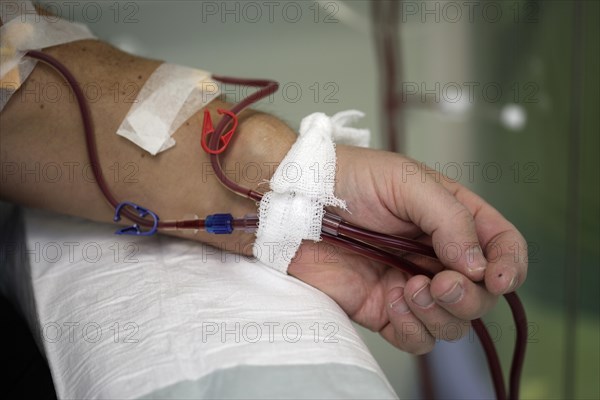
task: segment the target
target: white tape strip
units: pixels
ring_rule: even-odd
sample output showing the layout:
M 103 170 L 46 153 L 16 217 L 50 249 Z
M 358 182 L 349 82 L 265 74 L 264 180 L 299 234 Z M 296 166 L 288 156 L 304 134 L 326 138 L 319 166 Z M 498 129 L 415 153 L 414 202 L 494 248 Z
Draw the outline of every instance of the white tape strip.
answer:
M 304 118 L 301 123 L 298 139 L 280 164 L 270 182 L 271 191 L 265 194 L 260 202 L 259 213 L 259 225 L 253 251 L 255 257 L 265 264 L 285 274 L 303 239 L 320 241 L 324 207 L 331 206 L 346 208 L 345 202 L 335 197 L 334 192 L 336 165 L 336 158 L 334 140 L 339 143 L 368 147 L 370 134 L 369 130 L 352 128 L 344 125 L 365 116 L 361 111 L 349 110 L 338 113 L 331 118 L 322 113 L 314 113 Z
M 169 64 L 162 64 L 154 72 L 143 86 L 128 114 L 118 129 L 117 134 L 130 140 L 153 155 L 165 150 L 175 145 L 175 141 L 171 136 L 182 124 L 196 112 L 203 108 L 220 94 L 219 86 L 210 77 L 210 72 Z
M 29 58 L 24 58 L 25 53 L 30 50 L 38 50 L 79 40 L 90 39 L 95 39 L 95 37 L 86 26 L 78 23 L 72 23 L 62 19 L 45 17 L 38 14 L 30 1 L 20 1 L 4 2 L 0 8 L 0 17 L 4 23 L 0 30 L 0 112 L 4 107 L 10 98 L 20 87 L 35 67 L 36 61 Z

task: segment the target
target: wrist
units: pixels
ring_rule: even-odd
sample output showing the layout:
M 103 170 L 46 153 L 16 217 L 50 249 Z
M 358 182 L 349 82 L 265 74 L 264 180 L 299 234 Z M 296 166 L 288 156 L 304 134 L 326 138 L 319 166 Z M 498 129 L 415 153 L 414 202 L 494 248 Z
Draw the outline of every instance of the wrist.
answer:
M 273 116 L 250 110 L 240 113 L 238 127 L 228 148 L 220 157 L 222 169 L 229 179 L 243 187 L 258 192 L 268 191 L 268 181 L 295 140 L 295 133 L 280 120 Z M 202 218 L 213 213 L 231 213 L 236 219 L 247 214 L 256 214 L 258 209 L 255 202 L 232 191 L 218 180 L 210 162 L 209 156 L 200 148 L 200 134 L 204 111 L 198 113 L 185 124 L 182 132 L 177 133 L 177 144 L 173 150 L 195 148 L 195 154 L 190 157 L 190 167 L 192 172 L 187 174 L 191 183 L 187 188 L 194 188 L 190 196 L 185 195 L 179 196 L 183 202 L 188 202 L 187 208 Z M 194 239 L 228 250 L 250 255 L 255 236 L 239 231 L 230 235 L 216 236 L 201 232 Z M 215 111 L 219 108 L 230 109 L 232 105 L 215 100 L 208 106 L 214 125 L 217 125 L 221 116 Z M 194 198 L 193 202 L 189 203 L 189 198 Z M 186 143 L 191 137 L 193 142 Z M 165 156 L 171 151 L 165 152 Z
M 246 189 L 263 193 L 269 190 L 268 183 L 281 161 L 294 143 L 296 136 L 292 129 L 276 117 L 255 111 L 248 110 L 240 114 L 238 128 L 228 149 L 220 158 L 222 170 L 229 179 Z M 251 205 L 250 210 L 245 207 L 238 212 L 257 212 L 254 202 L 234 193 L 219 182 L 220 186 L 230 194 L 232 208 L 237 210 L 239 205 Z

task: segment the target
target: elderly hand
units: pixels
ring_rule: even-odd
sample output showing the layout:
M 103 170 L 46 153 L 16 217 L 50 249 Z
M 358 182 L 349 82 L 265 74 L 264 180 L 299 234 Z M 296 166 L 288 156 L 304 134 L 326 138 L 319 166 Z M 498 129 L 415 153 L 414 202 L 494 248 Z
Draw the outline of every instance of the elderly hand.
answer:
M 482 316 L 493 307 L 499 295 L 513 291 L 523 283 L 527 274 L 526 242 L 518 230 L 496 210 L 471 191 L 414 161 L 397 154 L 352 147 L 338 146 L 338 170 L 336 178 L 336 197 L 346 200 L 350 213 L 339 211 L 345 220 L 372 230 L 417 239 L 433 246 L 440 261 L 409 254 L 408 259 L 437 273 L 433 279 L 422 276 L 409 276 L 401 271 L 324 243 L 304 242 L 287 272 L 330 295 L 354 321 L 381 334 L 385 339 L 402 350 L 417 354 L 426 353 L 432 349 L 436 339 L 454 340 L 468 333 L 468 321 Z

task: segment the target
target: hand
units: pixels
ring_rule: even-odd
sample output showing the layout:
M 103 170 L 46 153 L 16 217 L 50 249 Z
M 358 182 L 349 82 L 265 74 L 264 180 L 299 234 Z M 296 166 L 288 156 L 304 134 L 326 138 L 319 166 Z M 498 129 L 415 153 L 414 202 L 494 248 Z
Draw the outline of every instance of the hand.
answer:
M 381 264 L 350 252 L 321 243 L 304 242 L 289 268 L 290 274 L 323 291 L 335 300 L 354 321 L 372 330 L 380 332 L 383 337 L 398 348 L 416 354 L 426 353 L 434 347 L 435 339 L 456 340 L 468 332 L 468 321 L 482 316 L 492 308 L 501 294 L 513 291 L 526 279 L 527 261 L 521 255 L 526 253 L 526 242 L 514 226 L 485 201 L 464 187 L 414 161 L 397 154 L 352 147 L 337 146 L 338 168 L 336 179 L 336 197 L 346 200 L 350 213 L 334 210 L 349 222 L 376 231 L 413 238 L 434 246 L 439 261 L 408 254 L 406 258 L 437 273 L 433 279 L 422 276 L 409 276 L 398 269 Z

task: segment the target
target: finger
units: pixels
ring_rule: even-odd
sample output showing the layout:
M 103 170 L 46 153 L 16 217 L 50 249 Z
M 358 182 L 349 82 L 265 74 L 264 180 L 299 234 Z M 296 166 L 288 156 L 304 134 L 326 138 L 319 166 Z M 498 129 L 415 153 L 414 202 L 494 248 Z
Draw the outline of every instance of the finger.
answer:
M 434 348 L 435 340 L 424 325 L 410 310 L 404 297 L 404 288 L 400 287 L 396 287 L 389 292 L 387 296 L 388 302 L 387 313 L 390 322 L 379 332 L 383 337 L 395 346 L 404 351 L 417 355 L 428 353 Z
M 469 332 L 470 322 L 466 320 L 461 320 L 436 303 L 431 293 L 431 283 L 430 279 L 421 275 L 412 278 L 407 282 L 404 291 L 404 295 L 410 308 L 412 312 L 424 325 L 432 336 L 437 339 L 451 341 L 460 339 Z
M 432 236 L 433 244 L 437 255 L 445 266 L 460 272 L 474 280 L 482 280 L 487 263 L 478 239 L 473 216 L 469 210 L 451 193 L 439 182 L 435 175 L 423 172 L 415 174 L 408 174 L 402 171 L 402 176 L 395 179 L 401 179 L 402 184 L 396 187 L 397 192 L 394 198 L 396 202 L 395 208 L 400 218 L 407 217 L 416 224 L 426 233 Z M 413 167 L 425 171 L 421 166 Z M 403 165 L 403 169 L 409 167 Z
M 485 280 L 486 286 L 490 292 L 498 295 L 514 291 L 523 283 L 526 278 L 527 272 L 527 245 L 523 237 L 517 231 L 506 231 L 499 234 L 487 243 L 485 248 L 487 258 L 490 260 L 489 264 L 490 268 L 486 272 Z
M 463 320 L 472 320 L 480 317 L 492 309 L 499 297 L 489 292 L 481 285 L 473 282 L 463 275 L 455 271 L 445 270 L 436 275 L 431 282 L 431 294 L 437 304 L 444 309 L 457 318 Z
M 476 231 L 489 264 L 485 274 L 485 283 L 489 291 L 497 295 L 507 293 L 515 290 L 525 281 L 527 273 L 527 243 L 519 231 L 494 208 L 478 196 L 461 185 L 447 182 L 445 185 L 455 196 L 474 216 Z

